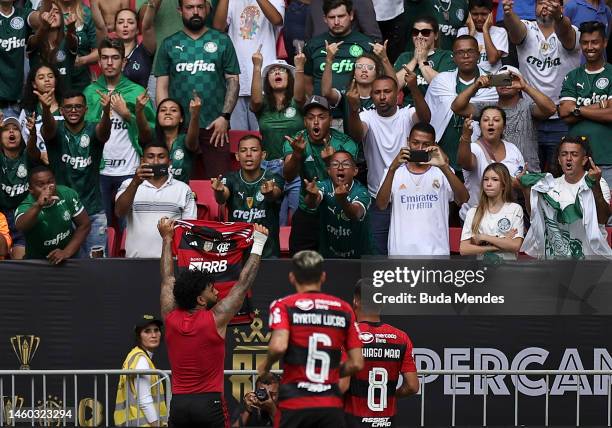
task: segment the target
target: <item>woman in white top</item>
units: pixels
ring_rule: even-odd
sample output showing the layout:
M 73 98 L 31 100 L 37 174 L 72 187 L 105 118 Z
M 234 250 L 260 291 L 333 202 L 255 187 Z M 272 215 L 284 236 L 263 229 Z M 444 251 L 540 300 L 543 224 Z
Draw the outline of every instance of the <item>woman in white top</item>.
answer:
M 489 255 L 506 259 L 515 260 L 523 241 L 524 234 L 523 211 L 521 206 L 513 202 L 512 187 L 512 180 L 506 166 L 500 163 L 492 163 L 486 167 L 482 179 L 480 196 L 478 204 L 467 212 L 461 238 L 460 249 L 461 255 L 476 255 L 480 256 Z
M 461 219 L 465 220 L 467 211 L 477 205 L 481 191 L 481 181 L 486 167 L 490 164 L 496 162 L 502 163 L 507 167 L 511 177 L 515 177 L 525 169 L 524 159 L 519 149 L 513 144 L 503 140 L 503 133 L 506 123 L 506 113 L 497 106 L 489 106 L 482 109 L 480 120 L 481 136 L 475 143 L 471 143 L 472 127 L 472 121 L 471 116 L 465 120 L 457 154 L 457 162 L 462 167 L 466 187 L 470 195 L 468 202 L 461 207 L 460 214 Z

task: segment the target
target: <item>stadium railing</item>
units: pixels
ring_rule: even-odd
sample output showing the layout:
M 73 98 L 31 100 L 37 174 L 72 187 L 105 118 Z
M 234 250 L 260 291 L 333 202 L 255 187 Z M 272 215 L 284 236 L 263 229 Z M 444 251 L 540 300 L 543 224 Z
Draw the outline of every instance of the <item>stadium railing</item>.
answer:
M 104 376 L 104 403 L 105 421 L 109 422 L 109 402 L 112 402 L 114 407 L 115 397 L 109 398 L 109 376 L 129 375 L 138 377 L 142 375 L 158 375 L 166 393 L 165 401 L 168 409 L 171 400 L 170 371 L 156 370 L 0 370 L 0 426 L 15 426 L 16 418 L 7 418 L 9 410 L 14 415 L 17 407 L 24 409 L 25 399 L 17 406 L 18 398 L 15 391 L 15 377 L 30 377 L 31 393 L 31 404 L 25 410 L 32 410 L 31 422 L 33 427 L 35 422 L 42 425 L 65 426 L 78 426 L 79 419 L 77 415 L 79 411 L 78 390 L 79 378 L 93 376 L 93 427 L 104 423 L 96 419 L 98 398 L 98 376 Z M 487 426 L 487 400 L 489 387 L 487 379 L 496 376 L 524 376 L 545 378 L 546 388 L 544 414 L 544 426 L 549 426 L 550 382 L 550 376 L 574 376 L 576 380 L 576 411 L 575 426 L 580 426 L 580 376 L 607 376 L 607 427 L 612 425 L 612 370 L 424 370 L 419 372 L 420 388 L 417 395 L 420 399 L 420 426 L 425 426 L 426 387 L 427 383 L 422 381 L 425 376 L 451 376 L 451 420 L 448 426 L 456 426 L 456 391 L 455 384 L 457 376 L 466 376 L 481 377 L 484 390 L 482 397 L 482 426 Z M 63 395 L 61 400 L 64 412 L 69 409 L 75 412 L 70 421 L 65 417 L 58 420 L 46 419 L 42 420 L 34 420 L 34 410 L 44 410 L 48 409 L 47 383 L 50 377 L 61 377 Z M 258 374 L 256 370 L 224 370 L 225 376 L 238 375 L 250 375 L 253 388 Z M 519 421 L 519 389 L 514 387 L 514 426 L 520 426 Z M 40 377 L 42 382 L 42 400 L 36 400 L 34 377 Z M 74 405 L 69 408 L 66 404 L 68 399 L 67 388 L 70 383 L 73 385 Z M 4 377 L 10 377 L 10 387 L 5 387 Z M 125 407 L 129 409 L 129 396 Z M 279 374 L 283 372 L 278 370 L 274 372 Z M 66 380 L 69 376 L 73 380 Z

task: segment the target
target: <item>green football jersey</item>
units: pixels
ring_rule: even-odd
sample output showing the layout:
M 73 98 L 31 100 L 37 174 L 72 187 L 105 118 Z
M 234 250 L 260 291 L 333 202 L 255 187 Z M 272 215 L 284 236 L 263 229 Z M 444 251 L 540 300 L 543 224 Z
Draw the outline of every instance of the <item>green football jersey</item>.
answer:
M 369 43 L 373 42 L 369 37 L 359 32 L 353 30 L 347 36 L 341 37 L 334 36 L 327 32 L 314 37 L 307 42 L 304 48 L 304 53 L 306 57 L 305 70 L 305 74 L 313 77 L 314 89 L 314 94 L 321 94 L 320 84 L 325 66 L 326 58 L 325 42 L 331 43 L 344 42 L 340 46 L 332 64 L 332 87 L 342 90 L 347 88 L 353 77 L 354 66 L 355 60 L 365 52 L 372 52 L 372 47 Z
M 277 186 L 282 190 L 284 187 L 284 182 L 281 177 L 269 171 L 261 170 L 262 174 L 259 179 L 252 182 L 246 181 L 242 176 L 241 170 L 228 173 L 224 179 L 224 183 L 228 188 L 230 192 L 230 196 L 227 202 L 229 211 L 229 220 L 234 221 L 260 224 L 268 228 L 269 232 L 268 238 L 265 245 L 262 257 L 278 257 L 280 253 L 279 228 L 279 213 L 282 200 L 272 201 L 265 200 L 264 195 L 260 192 L 260 188 L 264 181 L 274 180 Z
M 155 76 L 169 76 L 169 96 L 182 102 L 182 107 L 189 117 L 189 104 L 194 88 L 200 96 L 207 101 L 203 103 L 200 113 L 200 126 L 204 128 L 221 115 L 226 93 L 226 85 L 225 74 L 240 75 L 240 69 L 234 47 L 228 35 L 209 28 L 200 38 L 194 40 L 182 31 L 176 33 L 165 40 L 161 45 L 155 70 Z M 190 121 L 186 116 L 185 121 Z
M 188 184 L 191 174 L 194 155 L 185 145 L 186 134 L 181 133 L 173 143 L 170 153 L 170 164 L 169 171 L 173 176 L 176 179 Z
M 96 123 L 86 122 L 84 127 L 79 133 L 74 134 L 65 127 L 65 122 L 58 122 L 56 137 L 46 144 L 50 164 L 55 174 L 57 183 L 69 187 L 77 192 L 88 214 L 92 215 L 102 211 L 102 207 L 99 179 L 99 168 L 101 161 L 103 149 L 103 143 L 99 142 L 96 136 Z
M 601 71 L 596 73 L 587 72 L 584 65 L 573 70 L 565 77 L 560 95 L 560 101 L 567 100 L 575 101 L 577 106 L 583 106 L 596 105 L 602 100 L 612 99 L 612 64 L 606 63 Z M 609 144 L 612 140 L 612 123 L 597 122 L 583 118 L 576 123 L 569 125 L 569 136 L 587 136 L 593 152 L 593 161 L 599 165 L 612 165 L 612 151 Z
M 303 185 L 303 180 L 306 179 L 310 181 L 316 178 L 320 180 L 328 179 L 327 166 L 321 156 L 321 152 L 324 148 L 323 144 L 314 144 L 310 142 L 307 132 L 304 130 L 297 133 L 303 135 L 306 142 L 306 145 L 300 169 L 301 184 L 299 203 L 299 207 L 304 210 L 308 210 L 303 199 L 305 195 L 305 189 Z M 331 138 L 329 143 L 336 151 L 341 150 L 347 151 L 356 159 L 358 152 L 358 145 L 347 135 L 332 128 L 330 131 Z M 284 157 L 294 152 L 289 142 L 285 140 L 284 147 Z
M 30 32 L 30 28 L 27 22 L 29 12 L 24 9 L 15 8 L 10 16 L 0 15 L 0 101 L 16 101 L 21 98 L 24 80 L 24 65 L 26 41 Z
M 435 71 L 440 72 L 449 71 L 455 69 L 456 65 L 453 60 L 452 52 L 440 49 L 438 49 L 428 54 L 428 61 L 430 65 Z M 394 65 L 394 68 L 396 72 L 401 70 L 404 65 L 409 63 L 413 58 L 414 51 L 404 52 L 399 56 Z M 418 64 L 414 71 L 417 76 L 417 86 L 424 96 L 428 88 L 429 84 L 423 76 Z M 402 90 L 404 94 L 403 106 L 413 105 L 414 103 L 410 90 L 405 86 Z M 399 85 L 403 85 L 402 81 Z
M 456 36 L 459 29 L 464 26 L 469 14 L 468 4 L 468 0 L 406 0 L 405 5 L 405 14 L 407 21 L 407 31 L 408 33 L 406 51 L 410 51 L 414 49 L 412 38 L 410 34 L 414 23 L 416 19 L 425 16 L 431 16 L 435 18 L 439 25 L 439 49 L 452 50 L 452 44 Z
M 371 202 L 371 198 L 366 187 L 354 179 L 347 198 L 348 203 L 360 203 L 365 209 L 364 217 L 359 220 L 350 220 L 346 215 L 335 197 L 335 189 L 330 177 L 317 183 L 322 195 L 320 207 L 320 242 L 319 251 L 324 257 L 343 258 L 359 258 L 363 255 L 372 254 L 372 246 L 367 212 Z
M 72 85 L 71 81 L 74 64 L 76 57 L 75 52 L 71 52 L 68 48 L 65 39 L 63 39 L 55 55 L 54 64 L 62 78 L 63 89 L 72 89 Z M 29 53 L 30 68 L 37 68 L 42 61 L 41 51 L 37 49 Z
M 0 209 L 14 209 L 25 199 L 28 194 L 28 174 L 29 160 L 24 146 L 20 155 L 14 159 L 8 158 L 0 148 Z
M 76 191 L 65 186 L 57 185 L 56 192 L 59 200 L 55 201 L 52 205 L 41 209 L 38 215 L 37 222 L 34 227 L 24 233 L 26 241 L 26 258 L 31 259 L 44 259 L 52 251 L 56 249 L 64 249 L 71 239 L 73 235 L 73 218 L 79 215 L 84 209 L 80 201 Z M 37 202 L 31 193 L 19 206 L 16 211 L 15 216 L 16 220 L 25 213 Z
M 78 38 L 78 43 L 77 56 L 84 56 L 90 54 L 92 49 L 95 49 L 97 45 L 96 38 L 96 29 L 92 18 L 91 9 L 83 4 L 83 24 L 77 26 L 76 30 L 76 34 Z M 78 67 L 74 66 L 71 75 L 71 87 L 76 90 L 83 91 L 86 86 L 90 84 L 92 80 L 89 70 L 89 66 L 82 66 Z M 68 14 L 64 14 L 64 18 L 66 18 Z
M 266 152 L 266 160 L 271 160 L 278 159 L 283 157 L 283 149 L 286 135 L 294 135 L 304 128 L 304 122 L 301 110 L 293 98 L 290 105 L 282 111 L 272 110 L 264 100 L 264 105 L 260 111 L 256 113 L 260 132 L 262 136 L 264 149 Z
M 459 140 L 461 136 L 463 127 L 464 119 L 461 115 L 453 114 L 445 130 L 445 131 L 438 144 L 447 155 L 449 159 L 450 166 L 456 171 L 457 175 L 460 175 L 462 171 L 457 162 L 457 153 L 459 144 Z M 456 92 L 458 94 L 465 90 L 470 85 L 462 83 L 457 77 Z

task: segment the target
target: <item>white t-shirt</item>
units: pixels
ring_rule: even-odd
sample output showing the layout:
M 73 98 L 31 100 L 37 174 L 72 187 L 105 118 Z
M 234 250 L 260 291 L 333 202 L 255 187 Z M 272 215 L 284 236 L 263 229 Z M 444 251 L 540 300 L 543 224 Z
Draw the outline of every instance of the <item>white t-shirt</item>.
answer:
M 571 26 L 576 32 L 575 46 L 570 50 L 565 49 L 554 31 L 547 40 L 535 21 L 522 20 L 527 30 L 525 38 L 521 44 L 517 45 L 518 60 L 521 72 L 529 84 L 537 88 L 557 104 L 559 103 L 559 97 L 563 80 L 569 72 L 580 65 L 580 58 L 581 54 L 579 40 L 580 34 L 575 26 Z
M 478 233 L 503 238 L 506 233 L 513 229 L 518 230 L 514 238 L 524 238 L 523 210 L 521 206 L 515 203 L 505 203 L 500 211 L 496 213 L 486 212 L 483 216 L 478 229 Z M 472 227 L 474 216 L 476 212 L 476 206 L 467 212 L 461 235 L 461 241 L 472 239 Z M 516 254 L 509 252 L 495 252 L 495 254 L 507 260 L 516 260 Z
M 112 176 L 121 176 L 134 174 L 140 162 L 140 158 L 138 154 L 135 150 L 129 137 L 127 125 L 121 117 L 111 109 L 111 132 L 109 140 L 104 145 L 103 154 L 104 166 L 100 173 L 101 175 Z
M 372 0 L 375 12 L 376 17 L 376 21 L 387 21 L 392 19 L 404 12 L 404 0 Z
M 253 71 L 252 57 L 261 43 L 262 47 L 263 64 L 262 68 L 276 60 L 276 40 L 277 30 L 281 27 L 274 27 L 263 13 L 256 0 L 230 0 L 228 7 L 227 21 L 228 29 L 228 34 L 234 45 L 240 67 L 240 96 L 250 96 L 252 75 Z M 284 0 L 269 0 L 284 19 L 285 5 Z
M 162 239 L 157 230 L 157 224 L 160 218 L 165 217 L 172 219 L 193 219 L 197 218 L 196 207 L 193 192 L 187 184 L 175 179 L 170 175 L 168 179 L 160 188 L 156 188 L 148 181 L 144 181 L 138 188 L 132 205 L 126 217 L 127 222 L 126 231 L 126 257 L 135 258 L 159 258 L 161 254 Z M 116 200 L 125 192 L 132 179 L 128 179 L 123 182 L 116 195 Z
M 489 63 L 487 59 L 487 55 L 485 47 L 484 37 L 482 32 L 476 32 L 475 37 L 478 42 L 480 55 L 478 66 L 487 73 L 495 74 L 502 66 L 501 58 L 497 63 L 493 64 Z M 505 29 L 497 26 L 490 26 L 490 33 L 493 44 L 497 50 L 502 52 L 502 58 L 508 56 L 508 36 Z M 457 37 L 468 34 L 470 33 L 467 27 L 463 27 L 458 30 Z
M 580 181 L 576 183 L 572 184 L 566 181 L 564 175 L 561 176 L 554 179 L 556 184 L 555 189 L 550 192 L 554 192 L 553 198 L 560 203 L 561 206 L 564 206 L 575 203 Z M 604 198 L 609 205 L 611 198 L 610 193 L 610 189 L 606 181 L 602 177 L 600 180 L 600 186 Z
M 485 152 L 478 143 L 471 143 L 471 151 L 474 155 L 476 159 L 476 164 L 474 170 L 470 171 L 463 169 L 463 173 L 465 181 L 465 185 L 469 193 L 469 198 L 468 202 L 463 204 L 460 211 L 460 218 L 464 220 L 469 209 L 477 206 L 480 197 L 482 177 L 486 168 L 490 163 L 485 154 Z M 503 141 L 505 148 L 506 154 L 505 158 L 501 161 L 509 170 L 511 177 L 518 175 L 524 167 L 525 162 L 523 156 L 518 148 L 514 144 Z
M 388 255 L 412 256 L 429 255 L 450 255 L 448 220 L 449 216 L 449 202 L 453 201 L 454 195 L 449 182 L 440 169 L 436 167 L 430 167 L 425 173 L 417 174 L 410 172 L 406 166 L 402 166 L 395 173 L 391 191 L 391 202 L 392 206 L 390 228 L 388 238 Z M 386 169 L 383 177 L 387 175 Z
M 375 109 L 362 111 L 360 114 L 361 121 L 367 124 L 368 128 L 364 141 L 364 154 L 368 167 L 368 173 L 367 177 L 368 185 L 368 190 L 371 196 L 375 197 L 378 191 L 380 185 L 385 176 L 384 172 L 390 165 L 399 152 L 401 148 L 406 146 L 408 136 L 415 122 L 416 116 L 416 111 L 414 107 L 404 107 L 398 109 L 394 115 L 389 117 L 383 117 L 379 115 Z

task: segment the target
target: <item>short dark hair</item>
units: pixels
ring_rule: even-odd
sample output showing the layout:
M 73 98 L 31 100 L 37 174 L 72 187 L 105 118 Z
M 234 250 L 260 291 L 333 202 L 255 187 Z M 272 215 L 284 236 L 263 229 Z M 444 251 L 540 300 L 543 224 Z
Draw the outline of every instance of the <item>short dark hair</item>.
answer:
M 370 313 L 380 314 L 382 309 L 382 305 L 374 302 L 368 302 L 365 309 L 363 303 L 362 296 L 372 296 L 374 293 L 374 289 L 373 282 L 372 278 L 361 278 L 356 284 L 354 290 L 354 297 L 361 302 L 361 307 L 364 308 L 364 311 Z
M 63 95 L 61 99 L 62 105 L 66 99 L 80 97 L 81 97 L 84 101 L 86 105 L 87 101 L 86 97 L 83 92 L 75 89 L 68 89 Z
M 206 289 L 214 285 L 214 279 L 211 273 L 199 270 L 183 270 L 176 279 L 173 291 L 174 298 L 177 305 L 180 309 L 187 310 L 191 310 L 197 306 L 197 297 Z
M 499 112 L 502 117 L 503 122 L 504 126 L 506 125 L 507 121 L 507 116 L 505 111 L 500 107 L 496 105 L 490 105 L 483 108 L 482 109 L 478 118 L 479 123 L 482 118 L 482 116 L 485 111 L 490 110 L 495 110 Z
M 292 258 L 292 265 L 291 270 L 298 284 L 312 284 L 320 281 L 321 276 L 323 273 L 323 257 L 318 252 L 310 250 L 303 250 L 295 254 Z
M 45 165 L 39 164 L 29 169 L 28 174 L 28 181 L 30 184 L 33 177 L 33 176 L 40 173 L 47 172 L 53 175 L 54 176 L 53 170 L 49 167 Z
M 345 150 L 336 150 L 332 155 L 330 158 L 330 160 L 337 154 L 344 154 L 348 155 L 348 156 L 354 165 L 356 165 L 356 162 L 352 154 L 349 152 Z
M 454 50 L 455 47 L 458 42 L 468 40 L 475 44 L 477 46 L 478 46 L 478 42 L 476 38 L 470 35 L 466 34 L 456 37 L 452 44 L 452 49 Z
M 263 150 L 263 142 L 261 137 L 255 134 L 253 134 L 249 133 L 241 137 L 238 142 L 238 149 L 243 141 L 250 140 L 254 140 L 258 141 L 259 144 L 261 149 Z
M 468 10 L 472 10 L 474 8 L 478 7 L 482 7 L 487 9 L 491 11 L 493 10 L 493 5 L 492 0 L 469 0 Z
M 348 13 L 351 13 L 353 9 L 353 4 L 352 0 L 324 0 L 322 8 L 325 16 L 332 10 L 344 5 Z
M 435 129 L 432 125 L 426 122 L 419 122 L 414 125 L 410 131 L 410 132 L 408 137 L 409 139 L 413 132 L 418 131 L 431 135 L 435 141 L 436 136 Z
M 414 24 L 419 23 L 425 23 L 431 25 L 433 31 L 436 35 L 439 31 L 439 26 L 438 22 L 436 18 L 432 16 L 423 16 L 416 19 L 413 24 L 413 28 L 414 28 Z
M 162 148 L 169 152 L 169 150 L 166 144 L 161 140 L 156 139 L 156 140 L 151 141 L 144 146 L 143 149 L 143 153 L 147 150 L 151 148 Z
M 561 146 L 566 143 L 579 145 L 583 150 L 587 158 L 592 156 L 592 150 L 587 136 L 565 136 L 561 138 L 560 142 L 557 146 L 555 152 L 554 162 L 551 168 L 551 172 L 554 177 L 560 177 L 563 173 L 558 161 L 560 153 Z M 587 167 L 585 170 L 589 169 Z
M 114 18 L 114 22 L 116 22 L 119 14 L 125 11 L 129 11 L 135 15 L 137 22 L 138 20 L 138 14 L 134 9 L 128 8 L 122 8 L 117 11 Z M 138 22 L 137 23 L 138 25 Z
M 373 83 L 377 82 L 378 81 L 391 81 L 396 89 L 399 89 L 396 79 L 387 75 L 383 75 L 376 78 Z
M 125 58 L 125 47 L 123 41 L 117 38 L 112 38 L 106 37 L 102 39 L 98 45 L 98 52 L 101 56 L 101 49 L 113 49 L 117 50 L 120 54 L 122 59 Z
M 596 32 L 599 32 L 601 36 L 605 41 L 606 37 L 606 29 L 604 24 L 598 21 L 587 21 L 580 24 L 579 30 L 581 35 L 586 33 L 589 34 Z

